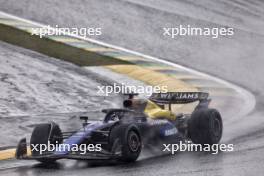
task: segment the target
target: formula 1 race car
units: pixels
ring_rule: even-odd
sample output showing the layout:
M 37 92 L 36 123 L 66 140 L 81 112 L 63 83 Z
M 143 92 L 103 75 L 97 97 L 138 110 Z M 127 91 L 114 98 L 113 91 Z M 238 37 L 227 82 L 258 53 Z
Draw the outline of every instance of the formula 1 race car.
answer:
M 135 98 L 135 94 L 128 94 L 129 97 L 123 101 L 123 108 L 117 109 L 105 109 L 101 111 L 106 114 L 102 120 L 89 120 L 87 116 L 81 116 L 80 119 L 84 121 L 82 127 L 76 131 L 62 132 L 59 126 L 54 122 L 36 125 L 32 133 L 30 141 L 30 153 L 29 155 L 26 139 L 21 139 L 17 147 L 16 154 L 16 159 L 31 159 L 46 163 L 55 161 L 59 159 L 94 160 L 116 160 L 126 162 L 136 161 L 140 154 L 143 148 L 154 147 L 159 148 L 161 144 L 177 143 L 180 141 L 188 140 L 198 144 L 207 144 L 212 145 L 218 143 L 222 136 L 222 121 L 220 113 L 217 110 L 208 108 L 210 101 L 208 93 L 200 92 L 170 92 L 166 93 L 155 93 L 151 95 L 149 99 L 143 99 Z M 192 113 L 188 114 L 176 113 L 172 112 L 171 108 L 173 104 L 184 104 L 194 102 L 198 102 Z M 83 145 L 87 146 L 84 152 L 75 149 Z M 56 146 L 49 150 L 48 147 L 43 147 L 43 145 L 51 145 Z

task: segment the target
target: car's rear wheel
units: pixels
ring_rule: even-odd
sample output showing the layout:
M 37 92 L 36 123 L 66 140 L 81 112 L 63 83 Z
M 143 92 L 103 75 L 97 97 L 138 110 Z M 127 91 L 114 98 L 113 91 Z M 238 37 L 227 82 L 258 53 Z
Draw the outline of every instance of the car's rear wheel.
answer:
M 216 109 L 212 109 L 204 108 L 205 109 L 200 109 L 196 110 L 192 113 L 191 117 L 188 123 L 188 128 L 189 136 L 191 139 L 193 143 L 200 144 L 210 144 L 208 145 L 217 144 L 221 140 L 223 128 L 221 115 L 220 114 Z
M 110 144 L 112 152 L 116 153 L 117 152 L 121 152 L 121 157 L 117 159 L 121 161 L 128 162 L 132 162 L 136 161 L 139 156 L 141 152 L 142 146 L 141 138 L 140 134 L 138 130 L 135 126 L 129 125 L 117 125 L 112 128 L 112 129 L 110 133 Z
M 50 144 L 61 144 L 63 139 L 62 137 L 62 133 L 60 128 L 57 124 L 52 122 L 53 123 L 40 124 L 35 127 L 32 133 L 30 141 L 30 145 L 32 156 L 39 156 L 45 154 L 46 154 L 50 151 L 41 151 L 40 145 L 43 144 L 47 147 L 49 141 Z M 41 158 L 36 160 L 46 163 L 49 162 L 53 162 L 56 160 L 54 159 L 47 159 Z

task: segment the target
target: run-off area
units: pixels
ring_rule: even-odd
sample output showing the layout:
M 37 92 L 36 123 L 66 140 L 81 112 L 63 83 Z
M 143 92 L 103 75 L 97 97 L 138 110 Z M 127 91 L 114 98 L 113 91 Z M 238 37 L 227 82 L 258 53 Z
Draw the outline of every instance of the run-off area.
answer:
M 12 146 L 16 145 L 19 139 L 26 136 L 29 138 L 33 128 L 33 124 L 48 122 L 52 120 L 62 125 L 62 128 L 77 128 L 80 126 L 79 115 L 92 110 L 100 110 L 104 108 L 118 107 L 121 100 L 121 96 L 117 94 L 113 94 L 108 97 L 96 96 L 97 87 L 106 84 L 109 80 L 103 80 L 95 74 L 85 69 L 69 63 L 52 58 L 46 56 L 38 53 L 1 42 L 0 43 L 0 120 L 1 124 L 0 128 L 1 132 L 0 137 L 0 148 L 8 146 Z

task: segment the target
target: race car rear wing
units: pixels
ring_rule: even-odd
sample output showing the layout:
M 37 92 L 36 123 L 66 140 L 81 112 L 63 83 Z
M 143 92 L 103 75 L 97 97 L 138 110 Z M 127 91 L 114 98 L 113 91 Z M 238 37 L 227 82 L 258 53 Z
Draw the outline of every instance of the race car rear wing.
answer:
M 164 109 L 164 105 L 167 104 L 169 105 L 169 110 L 171 110 L 171 105 L 174 104 L 184 104 L 191 103 L 197 101 L 199 101 L 199 104 L 194 108 L 197 109 L 207 107 L 208 107 L 211 100 L 211 99 L 207 98 L 209 97 L 209 93 L 203 92 L 168 92 L 166 93 L 154 93 L 150 96 L 149 100 L 153 101 L 154 102 Z
M 209 93 L 203 92 L 168 92 L 166 93 L 153 93 L 150 97 L 149 99 L 154 102 L 160 104 L 182 104 L 191 103 L 197 101 L 205 101 L 209 100 L 208 97 L 209 97 Z

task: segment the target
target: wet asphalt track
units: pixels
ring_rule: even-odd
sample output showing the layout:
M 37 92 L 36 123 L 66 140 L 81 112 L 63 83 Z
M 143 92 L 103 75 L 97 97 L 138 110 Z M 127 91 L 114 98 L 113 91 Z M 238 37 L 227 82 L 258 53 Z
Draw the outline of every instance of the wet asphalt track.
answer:
M 155 56 L 199 70 L 235 83 L 253 92 L 257 99 L 257 106 L 253 112 L 235 123 L 225 124 L 225 133 L 229 140 L 223 142 L 235 144 L 235 151 L 230 153 L 223 153 L 216 155 L 201 153 L 180 153 L 175 156 L 165 156 L 143 159 L 133 164 L 110 166 L 88 166 L 82 162 L 63 161 L 48 169 L 39 165 L 11 161 L 3 163 L 0 174 L 7 175 L 264 175 L 264 134 L 263 101 L 264 95 L 263 90 L 264 84 L 263 73 L 264 61 L 263 57 L 264 51 L 264 39 L 263 34 L 264 20 L 264 2 L 259 0 L 228 0 L 214 1 L 205 0 L 197 2 L 193 0 L 183 1 L 174 1 L 170 0 L 163 2 L 155 0 L 146 1 L 132 0 L 123 0 L 101 1 L 96 0 L 78 1 L 37 1 L 30 0 L 16 1 L 12 0 L 6 1 L 0 0 L 0 10 L 47 24 L 63 26 L 85 27 L 90 26 L 103 28 L 103 35 L 97 38 L 103 41 Z M 203 27 L 208 26 L 231 26 L 235 28 L 235 35 L 231 37 L 221 37 L 217 39 L 198 37 L 180 37 L 175 40 L 162 37 L 162 26 L 174 26 L 179 24 L 190 24 Z

